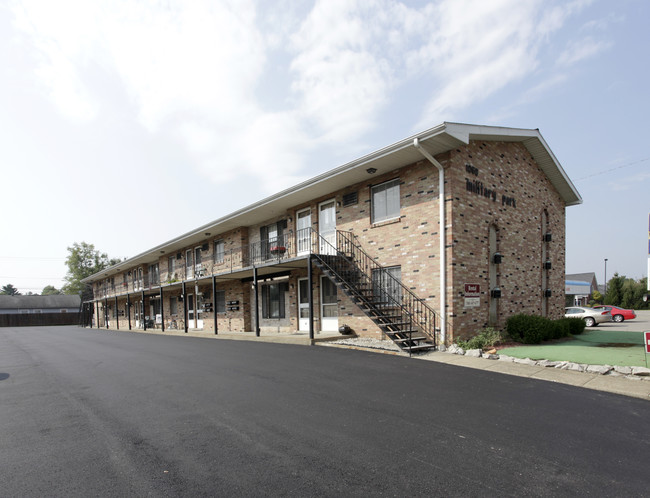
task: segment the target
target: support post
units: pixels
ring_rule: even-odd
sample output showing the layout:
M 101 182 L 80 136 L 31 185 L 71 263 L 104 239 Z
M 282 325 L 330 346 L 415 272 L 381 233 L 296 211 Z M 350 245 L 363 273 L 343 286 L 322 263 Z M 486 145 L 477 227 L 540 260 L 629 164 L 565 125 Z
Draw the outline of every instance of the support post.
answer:
M 256 336 L 258 337 L 260 336 L 259 315 L 259 293 L 257 277 L 257 268 L 253 265 L 253 275 L 254 295 L 255 315 L 254 313 L 255 319 L 255 328 Z
M 115 309 L 116 323 L 116 327 L 118 331 L 119 329 L 119 318 L 118 303 L 118 299 L 116 295 L 115 297 Z
M 162 285 L 159 290 L 160 296 L 160 300 L 161 320 L 161 329 L 163 333 L 165 330 L 164 310 L 163 291 Z
M 186 284 L 184 280 L 182 283 L 183 309 L 184 325 L 184 332 L 188 334 L 188 316 L 187 303 Z
M 313 302 L 313 281 L 312 254 L 309 254 L 308 259 L 308 292 L 309 314 L 309 337 L 312 341 L 314 338 L 314 316 L 313 309 L 314 311 Z
M 104 304 L 104 317 L 106 329 L 109 329 L 109 325 L 108 306 L 108 300 L 106 296 Z
M 128 323 L 128 330 L 132 330 L 131 319 L 130 307 L 131 308 L 130 296 L 127 292 L 127 301 L 126 308 Z
M 218 333 L 218 320 L 217 315 L 216 288 L 216 278 L 213 274 L 212 281 L 212 295 L 213 305 L 214 327 L 214 334 L 217 335 Z
M 141 301 L 140 312 L 141 320 L 143 324 L 143 330 L 146 331 L 147 329 L 147 325 L 145 316 L 145 305 L 144 307 L 145 301 L 145 297 L 144 290 L 142 290 L 141 293 Z

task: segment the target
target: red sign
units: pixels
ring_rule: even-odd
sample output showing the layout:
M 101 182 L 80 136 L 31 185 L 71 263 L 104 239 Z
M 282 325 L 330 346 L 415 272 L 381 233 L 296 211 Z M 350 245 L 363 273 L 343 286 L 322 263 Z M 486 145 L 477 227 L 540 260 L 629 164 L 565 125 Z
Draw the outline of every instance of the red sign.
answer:
M 644 331 L 645 350 L 646 354 L 650 353 L 650 332 L 646 331 L 645 333 Z
M 466 284 L 464 285 L 465 289 L 465 297 L 480 297 L 480 284 Z

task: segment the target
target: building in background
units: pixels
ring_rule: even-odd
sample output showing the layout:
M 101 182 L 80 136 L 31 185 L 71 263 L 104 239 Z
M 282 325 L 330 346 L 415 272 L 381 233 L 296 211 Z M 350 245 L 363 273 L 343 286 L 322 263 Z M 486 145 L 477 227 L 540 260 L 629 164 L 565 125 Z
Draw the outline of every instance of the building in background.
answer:
M 81 302 L 79 295 L 48 295 L 44 296 L 36 295 L 0 295 L 0 326 L 32 326 L 55 325 L 79 325 Z
M 565 277 L 565 295 L 573 297 L 573 305 L 578 306 L 583 306 L 587 305 L 593 292 L 597 290 L 600 290 L 597 282 L 595 273 L 591 272 L 591 273 L 567 274 Z
M 472 335 L 486 326 L 503 327 L 508 316 L 521 312 L 558 318 L 564 315 L 565 241 L 565 208 L 583 201 L 538 130 L 444 123 L 327 172 L 150 249 L 84 280 L 93 287 L 93 300 L 85 303 L 84 317 L 94 316 L 101 327 L 198 330 L 207 332 L 307 333 L 311 336 L 344 328 L 362 336 L 390 338 L 409 352 Z M 145 207 L 133 200 L 134 212 Z

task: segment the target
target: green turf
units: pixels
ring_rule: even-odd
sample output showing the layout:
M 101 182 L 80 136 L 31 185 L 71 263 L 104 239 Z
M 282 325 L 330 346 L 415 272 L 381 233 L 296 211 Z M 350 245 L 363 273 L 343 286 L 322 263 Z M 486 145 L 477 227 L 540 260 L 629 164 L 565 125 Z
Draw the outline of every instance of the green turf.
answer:
M 549 344 L 522 346 L 502 349 L 498 353 L 519 358 L 529 358 L 537 360 L 546 359 L 553 361 L 568 361 L 572 362 L 599 365 L 640 366 L 646 366 L 646 361 L 643 343 L 643 332 L 600 330 L 589 330 L 568 340 Z

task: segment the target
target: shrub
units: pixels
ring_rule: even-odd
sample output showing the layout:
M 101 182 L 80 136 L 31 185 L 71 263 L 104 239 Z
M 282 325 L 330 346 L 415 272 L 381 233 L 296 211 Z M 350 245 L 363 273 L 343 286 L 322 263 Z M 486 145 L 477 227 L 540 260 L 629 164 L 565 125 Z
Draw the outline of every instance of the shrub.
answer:
M 471 349 L 482 349 L 494 346 L 502 341 L 502 337 L 500 332 L 491 327 L 487 327 L 479 332 L 476 336 L 466 341 L 464 340 L 458 340 L 457 342 L 459 346 L 466 350 Z
M 578 318 L 564 318 L 557 320 L 552 320 L 538 316 L 519 314 L 509 318 L 506 323 L 506 330 L 508 334 L 513 340 L 527 344 L 537 344 L 545 341 L 567 337 L 572 334 L 580 334 L 584 329 L 585 325 L 583 320 Z
M 558 320 L 567 324 L 569 331 L 570 335 L 578 335 L 583 333 L 585 329 L 586 325 L 583 319 L 579 318 L 563 318 Z

